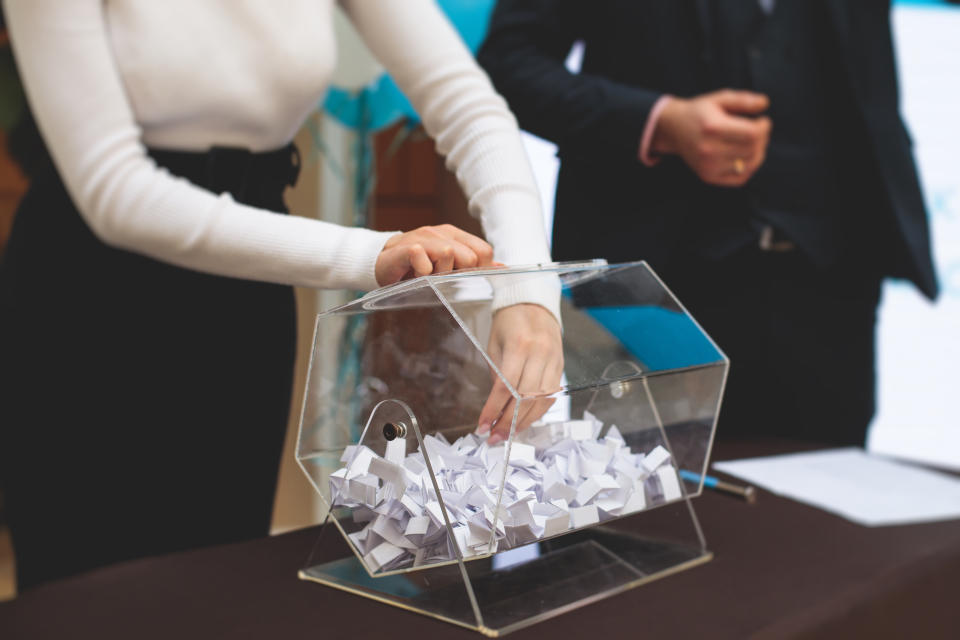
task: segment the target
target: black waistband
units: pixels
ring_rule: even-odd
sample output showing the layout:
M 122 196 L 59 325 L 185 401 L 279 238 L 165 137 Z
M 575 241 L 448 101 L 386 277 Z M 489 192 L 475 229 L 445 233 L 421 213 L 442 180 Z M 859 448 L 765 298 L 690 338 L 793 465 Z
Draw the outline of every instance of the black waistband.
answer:
M 292 143 L 276 150 L 256 153 L 241 148 L 215 147 L 205 152 L 189 152 L 158 149 L 148 149 L 148 153 L 158 164 L 171 172 L 215 193 L 229 192 L 239 201 L 281 201 L 284 189 L 296 183 L 300 169 L 300 157 L 296 146 Z M 8 144 L 11 152 L 32 182 L 60 179 L 38 131 L 32 116 L 28 113 L 10 133 Z
M 171 172 L 215 193 L 229 193 L 238 201 L 245 202 L 262 200 L 264 195 L 281 197 L 284 189 L 295 184 L 300 173 L 300 157 L 297 147 L 292 143 L 282 148 L 266 152 L 253 152 L 240 148 L 214 147 L 204 152 L 188 152 L 157 149 L 149 149 L 148 153 L 158 164 Z

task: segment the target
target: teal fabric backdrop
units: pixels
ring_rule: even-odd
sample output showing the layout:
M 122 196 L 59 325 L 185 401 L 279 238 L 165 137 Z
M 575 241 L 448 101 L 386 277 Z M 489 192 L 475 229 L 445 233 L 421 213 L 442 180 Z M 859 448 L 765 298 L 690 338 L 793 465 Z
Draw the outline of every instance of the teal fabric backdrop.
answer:
M 323 103 L 323 109 L 342 124 L 365 133 L 376 132 L 397 122 L 406 120 L 412 127 L 419 123 L 419 119 L 413 107 L 388 74 L 384 74 L 359 91 L 349 91 L 335 86 L 330 88 Z M 438 0 L 438 4 L 450 20 L 472 52 L 476 52 L 483 40 L 495 0 Z

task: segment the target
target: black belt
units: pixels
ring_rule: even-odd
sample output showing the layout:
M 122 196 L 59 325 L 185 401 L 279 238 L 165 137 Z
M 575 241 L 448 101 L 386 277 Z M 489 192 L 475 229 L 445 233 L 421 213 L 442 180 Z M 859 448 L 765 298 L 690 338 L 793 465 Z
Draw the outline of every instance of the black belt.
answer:
M 238 201 L 246 201 L 252 186 L 259 191 L 264 187 L 275 189 L 281 193 L 286 187 L 295 185 L 299 175 L 301 164 L 297 147 L 292 143 L 282 148 L 266 152 L 252 152 L 243 148 L 214 147 L 205 152 L 189 152 L 149 149 L 148 153 L 156 162 L 174 174 L 185 178 L 197 185 L 216 193 L 229 193 Z
M 761 229 L 758 241 L 758 246 L 762 251 L 771 252 L 787 252 L 794 251 L 796 247 L 795 243 L 788 238 L 778 229 L 770 225 L 766 225 Z

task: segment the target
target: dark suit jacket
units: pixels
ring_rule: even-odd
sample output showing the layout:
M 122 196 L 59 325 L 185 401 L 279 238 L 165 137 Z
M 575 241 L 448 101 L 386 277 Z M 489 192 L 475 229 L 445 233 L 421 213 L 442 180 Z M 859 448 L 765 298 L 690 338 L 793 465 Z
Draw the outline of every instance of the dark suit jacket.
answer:
M 499 0 L 478 58 L 527 131 L 556 143 L 561 161 L 554 229 L 554 258 L 563 260 L 602 257 L 615 261 L 647 258 L 655 267 L 695 247 L 725 224 L 747 224 L 730 216 L 747 215 L 731 204 L 736 191 L 705 186 L 678 158 L 667 158 L 653 169 L 642 166 L 637 157 L 640 137 L 654 102 L 665 93 L 686 97 L 721 88 L 713 82 L 709 0 Z M 881 204 L 877 228 L 890 228 L 896 245 L 880 266 L 883 275 L 910 278 L 929 298 L 936 296 L 937 286 L 931 259 L 926 213 L 911 149 L 912 144 L 899 113 L 898 90 L 891 37 L 888 0 L 824 0 L 842 53 L 838 63 L 851 88 L 857 113 L 870 141 L 864 145 L 862 161 L 875 164 L 874 202 Z M 570 74 L 563 64 L 575 40 L 586 44 L 581 74 Z M 874 229 L 864 228 L 864 242 L 869 242 Z

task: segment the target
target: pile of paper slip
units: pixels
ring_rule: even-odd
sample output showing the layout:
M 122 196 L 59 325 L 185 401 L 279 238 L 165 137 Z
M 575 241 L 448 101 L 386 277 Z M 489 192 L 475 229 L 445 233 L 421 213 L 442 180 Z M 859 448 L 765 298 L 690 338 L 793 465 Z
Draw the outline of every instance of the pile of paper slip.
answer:
M 383 458 L 364 445 L 347 447 L 341 459 L 347 465 L 328 476 L 334 506 L 353 507 L 353 521 L 368 524 L 348 536 L 372 571 L 387 571 L 455 560 L 456 554 L 447 537 L 446 518 L 461 554 L 464 558 L 514 547 L 681 498 L 680 482 L 667 450 L 659 445 L 647 453 L 633 453 L 614 424 L 599 438 L 604 424 L 587 412 L 583 419 L 535 425 L 517 435 L 509 448 L 509 461 L 505 461 L 507 443 L 488 446 L 486 437 L 468 433 L 451 444 L 440 434 L 425 436 L 424 444 L 443 501 L 439 500 L 422 450 L 406 455 L 406 439 L 388 441 Z M 497 494 L 502 484 L 503 490 L 497 517 Z

